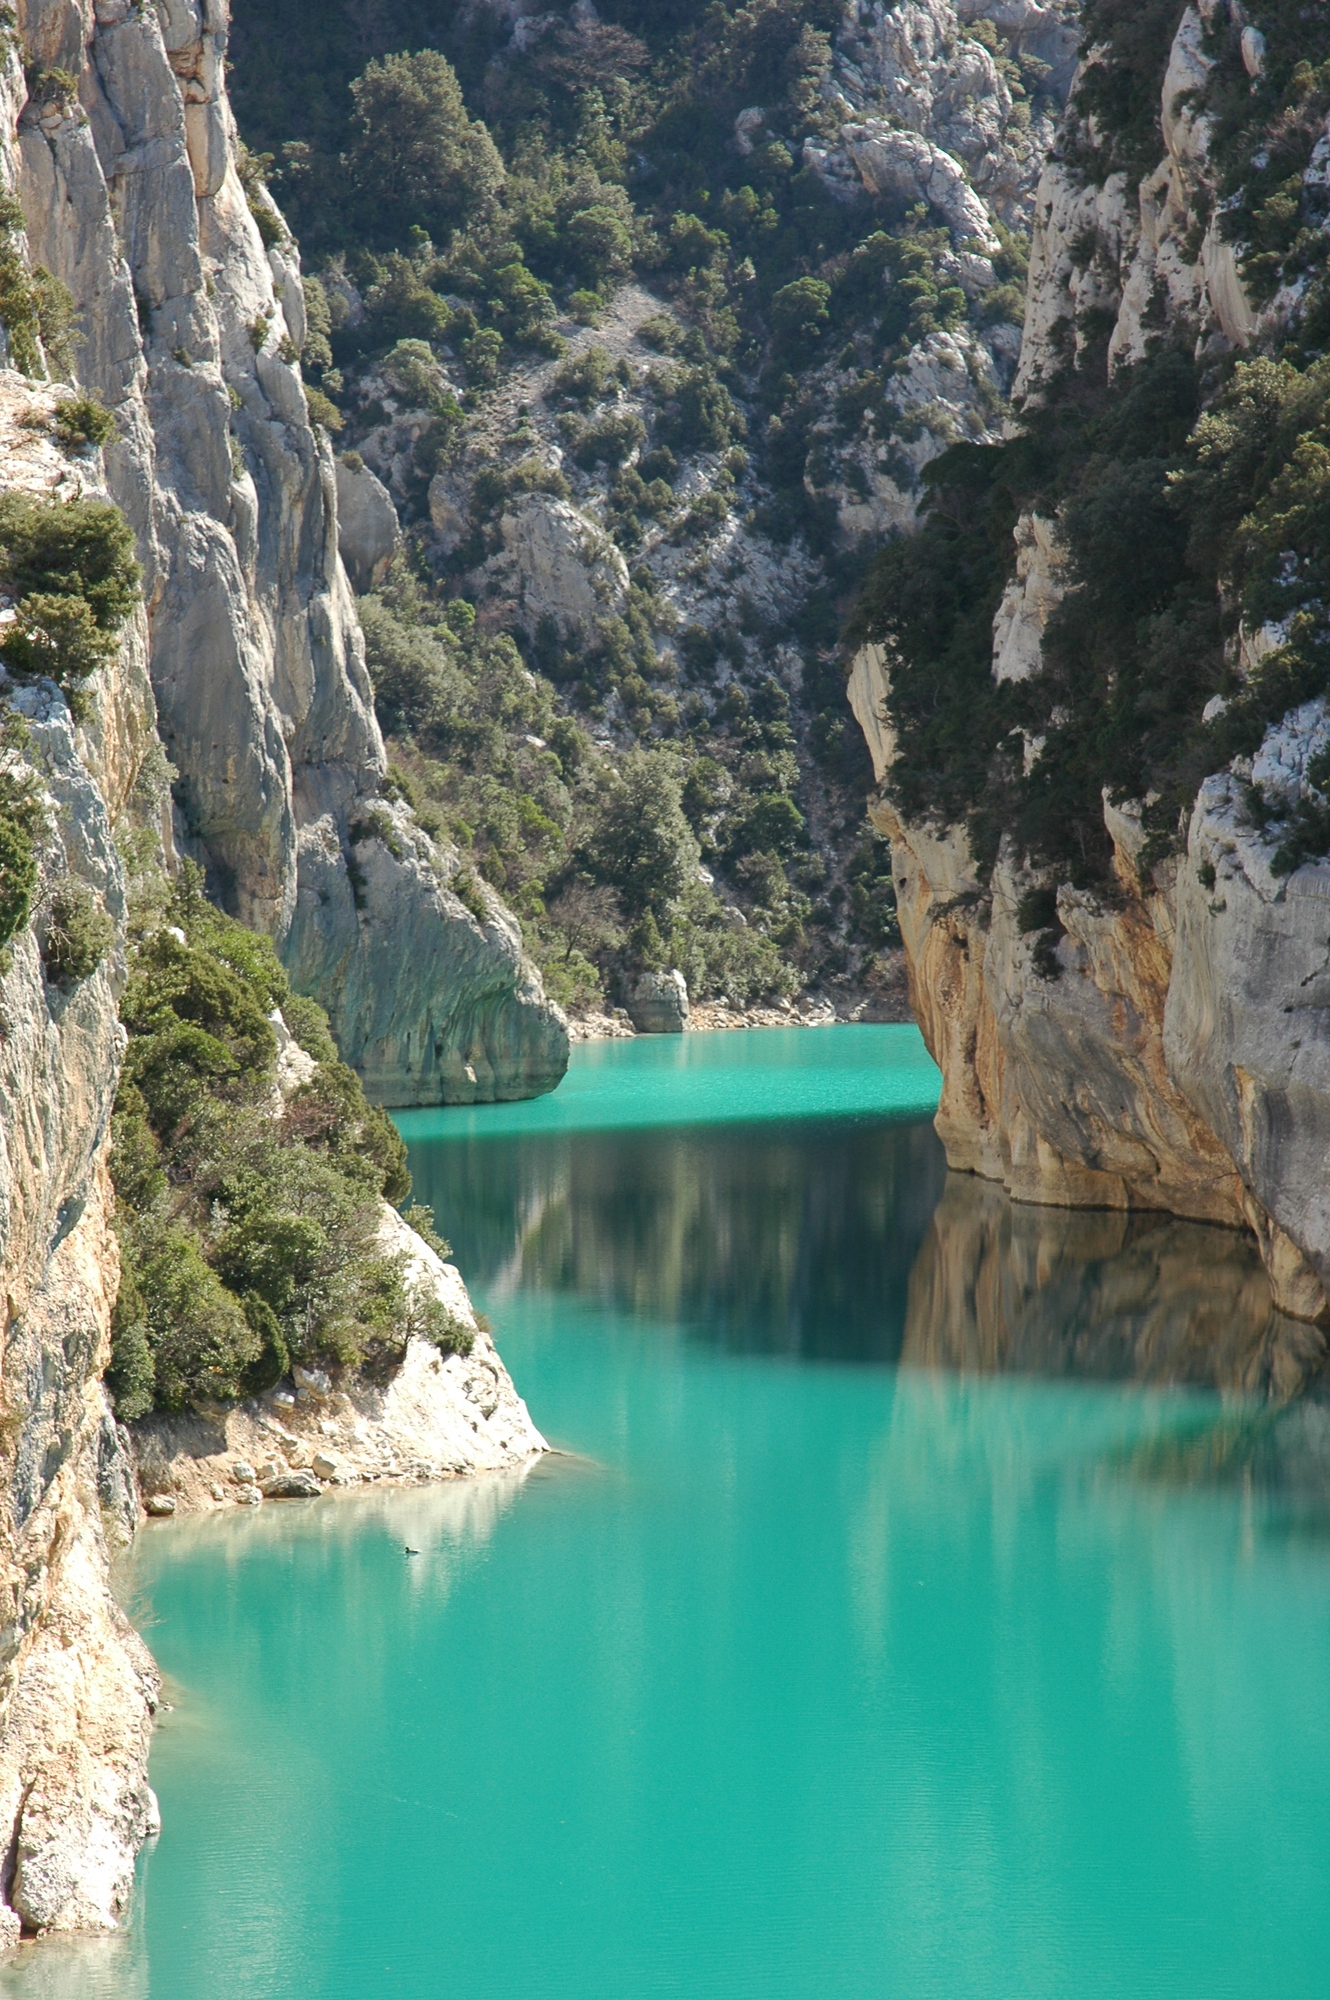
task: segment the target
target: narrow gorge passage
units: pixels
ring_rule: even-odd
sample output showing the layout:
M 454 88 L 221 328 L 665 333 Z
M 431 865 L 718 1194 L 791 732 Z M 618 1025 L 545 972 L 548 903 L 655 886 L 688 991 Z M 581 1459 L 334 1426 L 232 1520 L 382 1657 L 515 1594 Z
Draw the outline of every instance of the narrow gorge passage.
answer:
M 1175 1221 L 1017 1207 L 991 1185 L 947 1173 L 928 1118 L 937 1088 L 912 1030 L 886 1027 L 699 1036 L 577 1049 L 560 1130 L 547 1101 L 431 1114 L 411 1166 L 543 1430 L 564 1451 L 516 1475 L 147 1526 L 134 1553 L 133 1605 L 168 1679 L 152 1767 L 167 1830 L 145 1855 L 134 1915 L 120 1938 L 24 1950 L 0 1972 L 0 1995 L 138 2000 L 228 1992 L 239 2000 L 473 2000 L 531 1992 L 566 2000 L 852 2000 L 874 1994 L 983 2000 L 1320 1994 L 1330 1925 L 1330 1732 L 1319 1690 L 1330 1627 L 1324 1409 L 1311 1398 L 1281 1414 L 1258 1394 L 1290 1337 L 1242 1235 Z

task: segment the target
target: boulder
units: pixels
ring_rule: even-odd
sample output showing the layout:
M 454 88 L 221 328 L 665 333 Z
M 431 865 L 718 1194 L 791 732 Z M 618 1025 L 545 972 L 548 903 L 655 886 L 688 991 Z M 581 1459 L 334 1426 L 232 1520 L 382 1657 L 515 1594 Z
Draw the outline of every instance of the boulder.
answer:
M 336 497 L 339 552 L 355 590 L 362 595 L 383 581 L 401 536 L 396 508 L 387 487 L 365 464 L 339 459 L 336 464 Z
M 553 619 L 564 633 L 591 635 L 605 618 L 621 612 L 627 599 L 628 573 L 624 557 L 604 530 L 567 500 L 531 493 L 514 502 L 499 522 L 503 548 L 486 567 L 491 581 L 512 595 L 520 622 L 533 633 L 545 619 Z
M 674 969 L 667 972 L 647 972 L 642 974 L 631 989 L 628 999 L 628 1010 L 634 1026 L 639 1033 L 656 1034 L 675 1034 L 683 1032 L 689 1016 L 689 1002 L 686 983 L 681 971 Z
M 263 1481 L 260 1489 L 265 1499 L 287 1499 L 319 1497 L 322 1489 L 313 1472 L 306 1469 L 287 1469 Z
M 145 1510 L 150 1517 L 165 1518 L 172 1516 L 176 1511 L 177 1502 L 173 1495 L 159 1493 L 147 1495 L 144 1502 Z
M 256 1481 L 256 1475 L 254 1467 L 246 1461 L 238 1460 L 233 1463 L 231 1476 L 237 1485 L 253 1485 Z

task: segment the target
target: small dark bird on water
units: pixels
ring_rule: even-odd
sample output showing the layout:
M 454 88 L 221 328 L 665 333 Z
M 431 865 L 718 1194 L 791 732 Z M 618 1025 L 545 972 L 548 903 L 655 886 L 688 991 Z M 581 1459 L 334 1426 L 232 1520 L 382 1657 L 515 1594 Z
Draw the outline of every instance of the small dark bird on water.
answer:
M 419 1555 L 421 1551 L 404 1544 L 404 1554 L 409 1557 Z

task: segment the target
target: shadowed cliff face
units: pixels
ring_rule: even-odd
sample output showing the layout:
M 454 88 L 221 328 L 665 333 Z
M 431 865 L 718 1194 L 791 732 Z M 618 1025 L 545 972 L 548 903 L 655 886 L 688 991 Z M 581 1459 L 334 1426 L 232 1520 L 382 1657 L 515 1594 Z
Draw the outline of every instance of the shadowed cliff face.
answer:
M 434 1102 L 532 1094 L 553 1087 L 566 1067 L 566 1036 L 501 909 L 483 926 L 450 891 L 458 857 L 414 828 L 397 837 L 377 795 L 386 770 L 352 593 L 338 555 L 334 469 L 326 438 L 311 429 L 297 360 L 306 330 L 297 249 L 272 211 L 266 248 L 237 173 L 235 135 L 224 82 L 228 11 L 222 0 L 174 0 L 153 9 L 113 0 L 77 6 L 34 0 L 23 9 L 23 60 L 75 76 L 79 101 L 19 102 L 13 164 L 32 254 L 67 285 L 79 309 L 78 375 L 117 416 L 120 436 L 107 452 L 107 484 L 135 527 L 145 574 L 152 679 L 162 740 L 176 769 L 177 841 L 205 865 L 212 888 L 227 909 L 276 938 L 303 987 L 327 1005 L 343 1052 L 389 1103 Z

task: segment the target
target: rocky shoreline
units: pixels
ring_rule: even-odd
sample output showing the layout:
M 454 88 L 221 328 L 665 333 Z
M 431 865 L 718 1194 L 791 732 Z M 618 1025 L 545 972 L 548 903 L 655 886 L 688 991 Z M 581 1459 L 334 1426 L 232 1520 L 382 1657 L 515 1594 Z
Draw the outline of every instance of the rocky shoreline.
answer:
M 855 991 L 833 998 L 818 993 L 769 1005 L 734 1006 L 722 1000 L 691 1003 L 682 1024 L 681 1032 L 709 1032 L 755 1028 L 820 1027 L 842 1024 L 912 1023 L 915 1019 L 910 999 L 906 958 L 903 951 L 890 954 L 886 974 L 869 992 Z M 608 1011 L 586 1012 L 568 1019 L 569 1042 L 633 1038 L 647 1031 L 635 1027 L 627 1010 L 618 1006 Z
M 281 1385 L 260 1399 L 206 1413 L 155 1414 L 129 1427 L 129 1448 L 144 1508 L 148 1516 L 167 1517 L 286 1499 L 316 1498 L 325 1491 L 376 1483 L 407 1485 L 513 1469 L 548 1451 L 467 1293 L 460 1274 L 393 1213 L 398 1248 L 408 1259 L 414 1284 L 428 1286 L 450 1317 L 471 1335 L 470 1353 L 445 1355 L 424 1339 L 412 1338 L 398 1368 L 383 1382 L 296 1368 L 293 1389 Z

